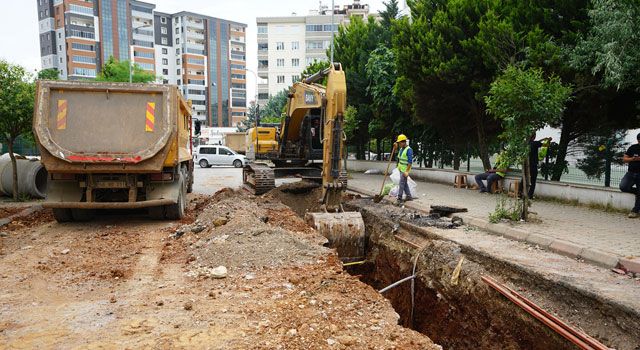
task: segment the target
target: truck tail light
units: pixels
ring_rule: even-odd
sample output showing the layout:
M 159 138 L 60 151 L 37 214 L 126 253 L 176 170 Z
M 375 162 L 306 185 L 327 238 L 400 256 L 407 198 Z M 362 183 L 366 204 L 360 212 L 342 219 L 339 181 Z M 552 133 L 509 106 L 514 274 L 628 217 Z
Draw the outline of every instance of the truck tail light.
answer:
M 150 178 L 151 181 L 172 181 L 173 179 L 173 173 L 167 172 L 161 172 L 163 173 L 158 173 L 150 174 L 149 178 Z
M 75 174 L 63 173 L 52 173 L 51 175 L 51 179 L 54 180 L 75 180 Z

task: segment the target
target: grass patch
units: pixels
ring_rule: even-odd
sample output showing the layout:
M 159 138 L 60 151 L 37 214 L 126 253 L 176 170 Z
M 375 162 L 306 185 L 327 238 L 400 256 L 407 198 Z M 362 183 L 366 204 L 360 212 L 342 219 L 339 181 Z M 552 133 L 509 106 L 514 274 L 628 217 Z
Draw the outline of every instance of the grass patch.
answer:
M 511 221 L 518 222 L 522 211 L 522 201 L 516 198 L 511 198 L 506 195 L 502 194 L 498 200 L 494 212 L 489 214 L 489 221 L 492 223 L 498 223 L 504 219 Z

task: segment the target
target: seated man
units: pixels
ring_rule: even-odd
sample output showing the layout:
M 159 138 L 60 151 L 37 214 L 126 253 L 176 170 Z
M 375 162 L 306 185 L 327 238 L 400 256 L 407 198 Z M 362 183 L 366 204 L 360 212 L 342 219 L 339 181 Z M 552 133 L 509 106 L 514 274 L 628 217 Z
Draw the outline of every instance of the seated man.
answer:
M 508 170 L 509 165 L 503 153 L 500 153 L 497 158 L 495 165 L 493 169 L 488 169 L 485 173 L 476 175 L 475 180 L 479 187 L 481 193 L 492 193 L 493 183 L 505 177 Z M 487 180 L 487 186 L 485 186 L 482 180 Z

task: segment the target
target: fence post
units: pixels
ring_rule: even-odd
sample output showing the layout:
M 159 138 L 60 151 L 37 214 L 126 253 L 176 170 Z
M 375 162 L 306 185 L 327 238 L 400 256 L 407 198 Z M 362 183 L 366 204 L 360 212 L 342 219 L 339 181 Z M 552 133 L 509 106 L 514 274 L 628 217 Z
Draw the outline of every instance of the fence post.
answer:
M 611 164 L 612 166 L 611 159 L 611 149 L 613 145 L 613 140 L 609 139 L 607 142 L 605 153 L 605 177 L 604 186 L 606 187 L 610 187 L 611 177 Z
M 544 177 L 545 181 L 548 181 L 549 177 L 549 171 L 550 173 L 549 165 L 550 161 L 549 160 L 550 155 L 548 154 L 550 153 L 548 149 L 547 155 L 545 157 L 545 170 Z

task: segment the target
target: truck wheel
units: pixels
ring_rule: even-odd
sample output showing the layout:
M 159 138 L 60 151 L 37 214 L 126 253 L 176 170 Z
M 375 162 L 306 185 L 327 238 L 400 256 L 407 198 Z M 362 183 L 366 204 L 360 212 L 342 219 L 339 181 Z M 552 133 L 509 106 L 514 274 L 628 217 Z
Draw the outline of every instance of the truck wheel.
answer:
M 92 210 L 86 209 L 71 209 L 71 214 L 73 218 L 75 221 L 84 222 L 92 220 L 94 214 Z
M 72 218 L 71 210 L 67 208 L 56 208 L 52 209 L 55 220 L 60 223 L 69 222 L 73 221 L 73 216 Z
M 199 162 L 199 166 L 202 168 L 208 168 L 209 166 L 209 164 L 207 160 L 205 159 L 201 159 Z
M 189 171 L 187 167 L 185 170 L 185 177 L 188 177 L 187 188 L 187 193 L 192 193 L 193 191 L 193 185 L 194 181 L 193 170 Z
M 239 168 L 242 167 L 242 161 L 237 159 L 233 161 L 233 165 L 235 168 Z
M 164 207 L 162 206 L 157 206 L 155 207 L 151 207 L 148 209 L 148 213 L 151 218 L 155 220 L 164 220 L 165 218 L 165 214 Z
M 184 191 L 181 191 L 178 197 L 178 203 L 165 206 L 165 215 L 166 219 L 173 220 L 178 220 L 184 218 L 185 206 L 186 206 L 185 202 L 185 198 Z

